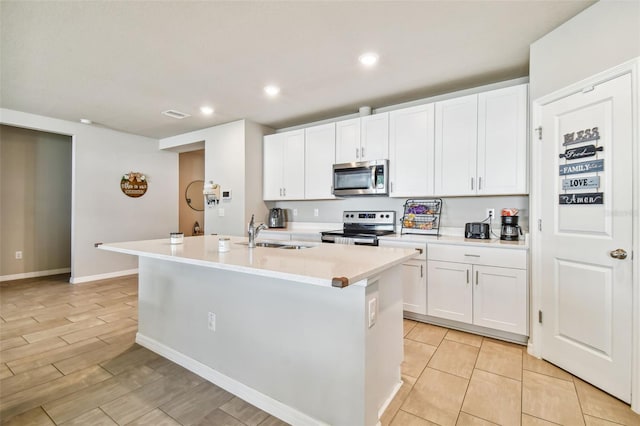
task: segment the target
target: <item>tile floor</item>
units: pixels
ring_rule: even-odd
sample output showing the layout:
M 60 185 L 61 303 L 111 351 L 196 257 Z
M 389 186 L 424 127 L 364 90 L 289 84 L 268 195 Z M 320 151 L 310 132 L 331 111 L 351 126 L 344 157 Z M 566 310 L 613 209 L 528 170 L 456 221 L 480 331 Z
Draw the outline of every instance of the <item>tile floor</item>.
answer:
M 165 359 L 134 343 L 137 326 L 137 276 L 81 284 L 69 285 L 67 275 L 0 283 L 0 422 L 4 425 L 167 425 L 281 426 L 283 422 Z M 405 320 L 405 358 L 402 368 L 404 384 L 382 418 L 383 426 L 460 425 L 640 425 L 640 416 L 631 412 L 628 406 L 550 364 L 527 355 L 523 347 L 453 330 Z
M 585 425 L 589 426 L 620 425 L 640 425 L 640 415 L 633 413 L 627 405 L 551 364 L 528 355 L 526 347 L 440 327 L 404 320 L 405 344 L 405 356 L 402 368 L 404 385 L 383 416 L 382 425 L 400 426 L 457 425 L 461 426 L 490 425 Z

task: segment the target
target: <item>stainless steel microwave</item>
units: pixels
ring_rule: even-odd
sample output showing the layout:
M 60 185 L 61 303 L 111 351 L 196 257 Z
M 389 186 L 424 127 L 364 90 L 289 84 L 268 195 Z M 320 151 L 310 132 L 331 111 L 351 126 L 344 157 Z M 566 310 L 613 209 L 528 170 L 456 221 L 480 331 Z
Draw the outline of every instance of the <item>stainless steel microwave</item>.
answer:
M 358 162 L 338 164 L 333 165 L 333 194 L 336 196 L 379 195 L 388 195 L 389 180 L 388 167 L 388 160 L 376 160 L 378 161 Z

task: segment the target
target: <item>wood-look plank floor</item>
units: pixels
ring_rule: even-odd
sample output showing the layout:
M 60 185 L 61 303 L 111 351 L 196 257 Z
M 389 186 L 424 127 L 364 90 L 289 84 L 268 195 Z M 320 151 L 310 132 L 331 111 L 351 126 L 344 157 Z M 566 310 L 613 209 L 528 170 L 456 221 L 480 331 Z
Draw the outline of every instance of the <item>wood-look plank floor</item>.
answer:
M 169 425 L 280 426 L 286 424 L 187 370 L 134 343 L 137 326 L 137 276 L 74 285 L 68 284 L 68 275 L 0 283 L 0 421 L 7 425 Z M 629 425 L 640 425 L 640 417 L 625 404 L 547 362 L 529 356 L 524 347 L 440 327 L 405 320 L 404 361 L 402 365 L 403 385 L 381 419 L 382 426 L 477 425 Z
M 137 320 L 137 276 L 73 285 L 68 283 L 68 275 L 56 276 L 0 283 L 0 421 L 5 425 L 178 425 L 278 426 L 286 424 L 179 366 L 136 344 Z

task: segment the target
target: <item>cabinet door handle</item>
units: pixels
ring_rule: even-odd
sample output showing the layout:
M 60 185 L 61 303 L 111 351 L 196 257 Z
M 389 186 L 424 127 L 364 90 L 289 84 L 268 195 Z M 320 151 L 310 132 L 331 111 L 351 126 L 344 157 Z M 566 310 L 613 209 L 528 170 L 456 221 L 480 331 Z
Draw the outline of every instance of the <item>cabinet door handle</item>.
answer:
M 478 285 L 479 281 L 479 273 L 476 269 L 476 286 Z
M 286 188 L 283 188 L 283 196 L 286 196 Z
M 469 271 L 467 268 L 466 273 L 466 283 L 469 284 Z
M 479 177 L 478 180 L 478 190 L 481 190 L 482 188 L 482 177 Z
M 422 279 L 423 275 L 423 265 L 420 265 L 420 276 Z
M 283 195 L 282 192 L 282 188 L 279 188 L 279 195 L 282 196 Z
M 365 155 L 365 149 L 363 146 L 360 151 L 361 157 L 362 158 L 364 159 Z
M 475 257 L 479 258 L 480 256 L 481 255 L 471 254 L 464 254 L 464 256 L 469 257 Z
M 356 148 L 356 159 L 360 158 L 359 157 L 359 148 Z
M 393 182 L 390 182 L 390 192 L 393 192 Z
M 472 176 L 471 181 L 471 190 L 474 190 L 474 179 Z

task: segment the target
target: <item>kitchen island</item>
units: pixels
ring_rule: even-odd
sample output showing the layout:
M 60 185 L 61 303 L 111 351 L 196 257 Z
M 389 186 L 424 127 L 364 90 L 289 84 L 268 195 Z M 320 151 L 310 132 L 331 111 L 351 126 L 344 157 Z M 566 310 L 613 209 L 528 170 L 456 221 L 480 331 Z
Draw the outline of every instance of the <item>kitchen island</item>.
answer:
M 319 244 L 301 249 L 266 247 L 247 248 L 246 239 L 232 238 L 230 252 L 219 252 L 217 236 L 186 237 L 183 244 L 172 244 L 166 239 L 108 244 L 100 246 L 104 250 L 139 256 L 139 322 L 136 342 L 175 362 L 258 407 L 291 424 L 326 424 L 352 426 L 377 424 L 382 413 L 401 385 L 400 367 L 403 357 L 402 314 L 402 287 L 396 284 L 400 279 L 400 264 L 414 256 L 414 251 L 405 249 Z

